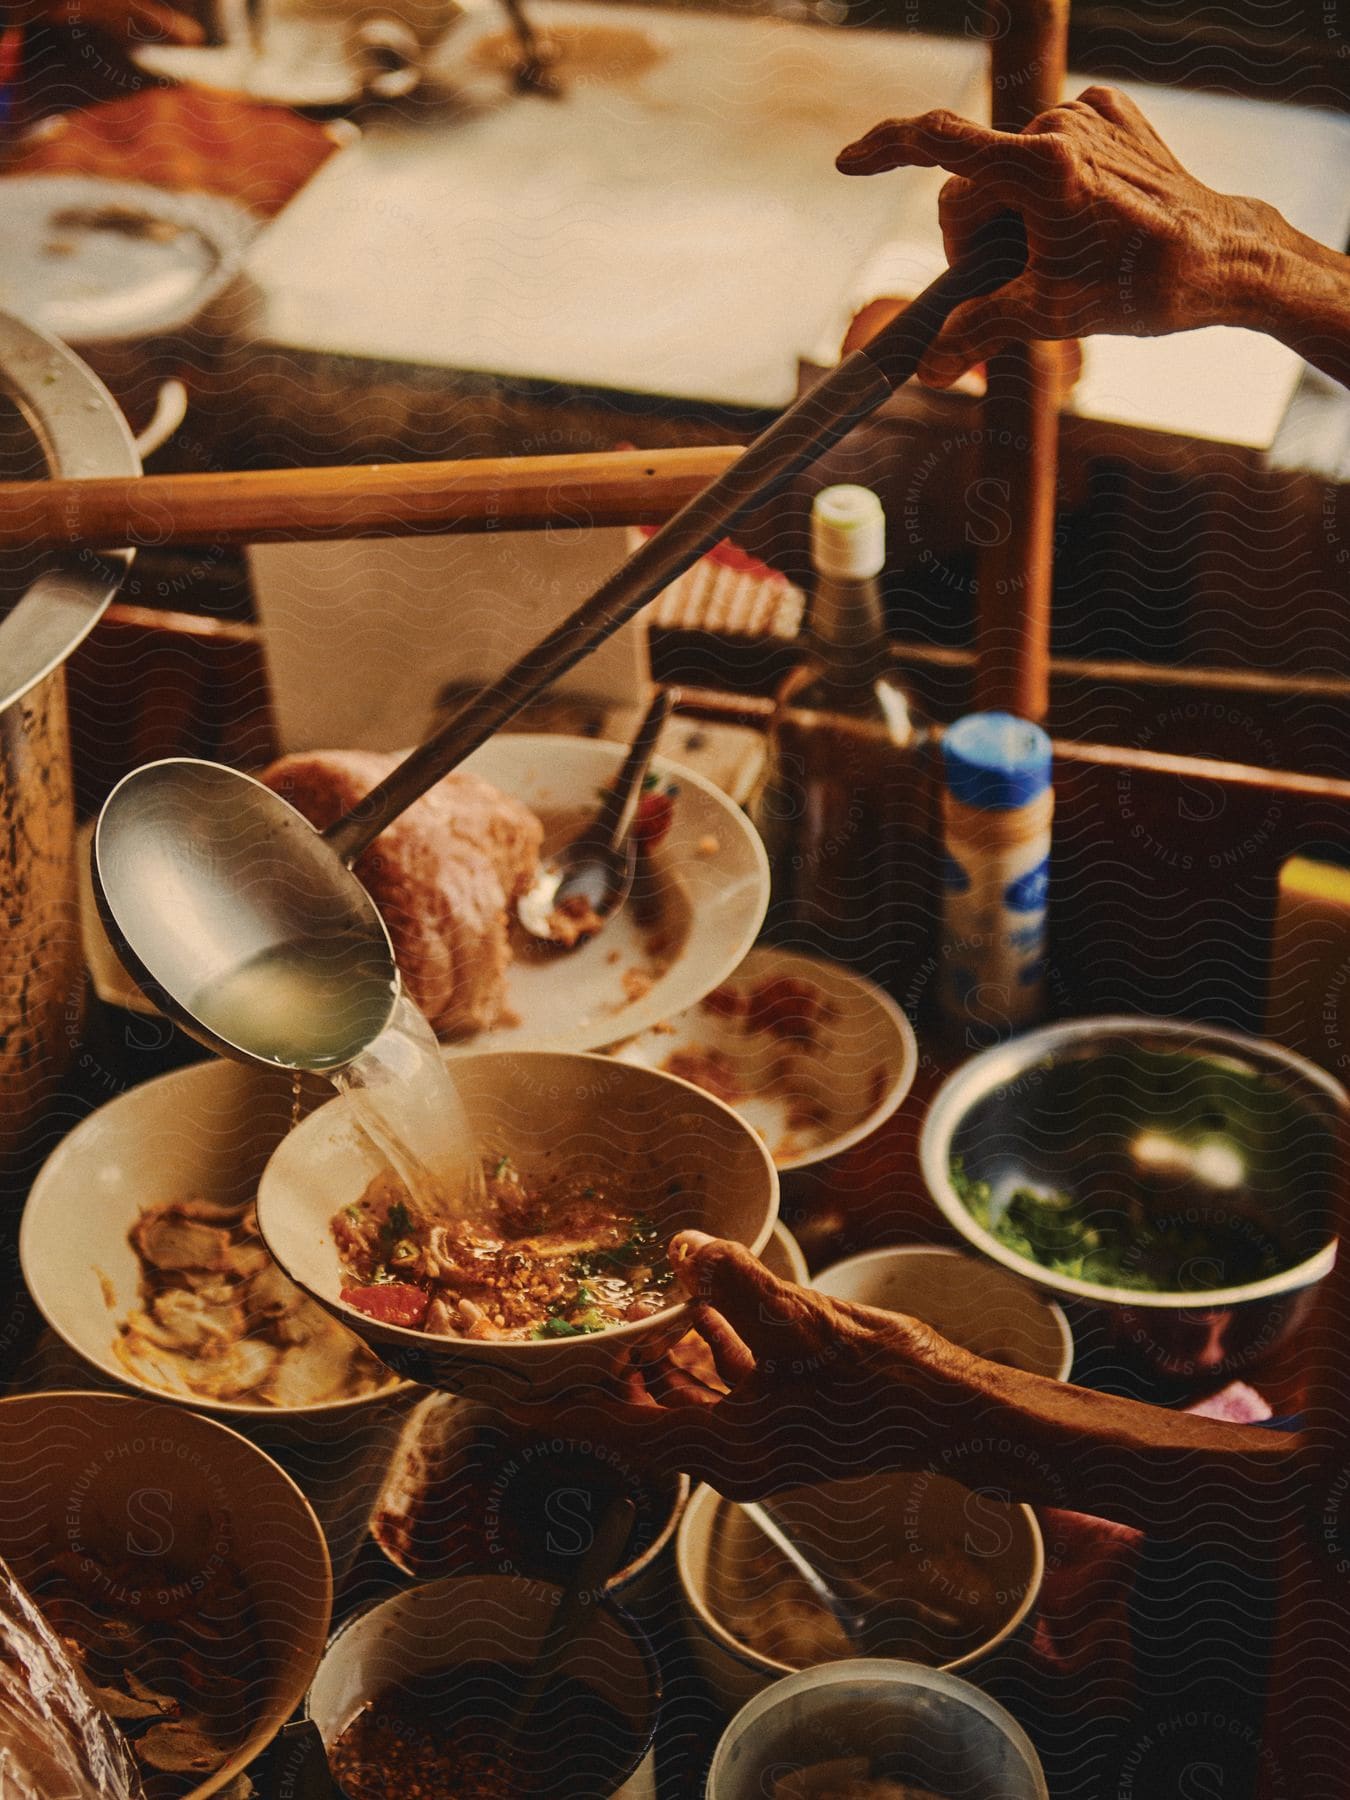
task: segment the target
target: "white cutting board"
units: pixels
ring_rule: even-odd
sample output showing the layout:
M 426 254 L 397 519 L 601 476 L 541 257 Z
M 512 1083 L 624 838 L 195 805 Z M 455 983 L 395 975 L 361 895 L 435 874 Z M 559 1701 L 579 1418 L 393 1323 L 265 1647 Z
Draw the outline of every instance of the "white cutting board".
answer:
M 932 170 L 872 182 L 841 177 L 832 166 L 839 148 L 883 117 L 937 106 L 983 107 L 984 53 L 979 43 L 910 34 L 852 31 L 660 8 L 534 0 L 538 25 L 593 24 L 645 32 L 661 55 L 646 73 L 573 84 L 559 100 L 513 94 L 503 76 L 475 71 L 473 42 L 502 28 L 496 8 L 463 20 L 437 55 L 437 71 L 462 83 L 466 105 L 435 125 L 373 125 L 357 144 L 333 157 L 258 242 L 248 267 L 265 300 L 257 336 L 301 349 L 761 408 L 779 408 L 795 397 L 798 368 L 862 264 L 883 240 L 902 232 L 939 246 Z

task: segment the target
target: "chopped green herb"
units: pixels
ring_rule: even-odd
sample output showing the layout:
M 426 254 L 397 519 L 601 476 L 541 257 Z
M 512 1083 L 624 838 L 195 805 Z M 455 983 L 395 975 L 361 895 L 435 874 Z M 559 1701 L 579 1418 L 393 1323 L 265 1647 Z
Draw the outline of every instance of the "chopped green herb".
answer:
M 383 1237 L 390 1239 L 401 1239 L 406 1237 L 412 1229 L 411 1219 L 407 1206 L 402 1202 L 394 1202 L 389 1208 L 381 1230 Z
M 507 1155 L 502 1155 L 496 1163 L 493 1169 L 493 1178 L 498 1179 L 512 1166 L 510 1157 Z
M 362 1215 L 362 1209 L 360 1205 L 356 1204 L 348 1204 L 343 1209 L 345 1216 L 350 1220 L 354 1222 L 359 1221 Z
M 1014 1189 L 996 1215 L 990 1183 L 967 1176 L 961 1158 L 952 1159 L 951 1183 L 974 1219 L 1011 1251 L 1055 1273 L 1103 1285 L 1148 1292 L 1198 1291 L 1265 1278 L 1288 1265 L 1289 1257 L 1262 1226 L 1238 1214 L 1199 1222 L 1165 1215 L 1142 1216 L 1142 1195 L 1139 1213 L 1101 1198 L 1077 1197 L 1059 1190 L 1041 1192 L 1025 1186 Z
M 604 1330 L 607 1322 L 596 1315 L 588 1314 L 575 1322 L 556 1316 L 550 1318 L 535 1328 L 531 1335 L 537 1339 L 571 1338 Z
M 651 1264 L 658 1259 L 660 1235 L 657 1225 L 649 1218 L 639 1214 L 628 1238 L 616 1246 L 583 1252 L 573 1259 L 572 1273 L 580 1278 L 600 1274 L 622 1272 L 634 1266 Z

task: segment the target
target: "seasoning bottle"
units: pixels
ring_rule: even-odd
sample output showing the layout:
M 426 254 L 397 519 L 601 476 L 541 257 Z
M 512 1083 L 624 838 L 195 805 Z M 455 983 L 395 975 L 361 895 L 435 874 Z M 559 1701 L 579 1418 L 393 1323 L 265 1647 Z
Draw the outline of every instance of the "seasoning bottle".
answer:
M 811 514 L 811 550 L 814 574 L 806 638 L 811 660 L 783 683 L 769 733 L 764 776 L 750 809 L 770 856 L 773 891 L 766 935 L 776 942 L 851 963 L 885 982 L 895 947 L 896 884 L 913 865 L 903 846 L 922 830 L 920 786 L 909 779 L 910 763 L 920 736 L 906 693 L 892 674 L 879 576 L 885 561 L 885 516 L 878 496 L 861 486 L 840 485 L 818 493 Z
M 969 1047 L 992 1041 L 1037 1022 L 1044 1008 L 1047 899 L 1053 806 L 1051 742 L 1039 726 L 1005 712 L 967 714 L 943 733 L 943 902 L 939 986 L 944 1014 L 962 1043 Z

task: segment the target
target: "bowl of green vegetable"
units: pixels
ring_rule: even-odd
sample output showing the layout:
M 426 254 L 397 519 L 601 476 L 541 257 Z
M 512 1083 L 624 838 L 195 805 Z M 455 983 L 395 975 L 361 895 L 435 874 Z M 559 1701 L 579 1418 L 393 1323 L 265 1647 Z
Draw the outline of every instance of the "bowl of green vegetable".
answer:
M 1342 1086 L 1317 1066 L 1271 1042 L 1190 1022 L 1126 1016 L 1081 1019 L 1030 1032 L 975 1056 L 948 1079 L 932 1103 L 921 1134 L 920 1161 L 928 1188 L 945 1217 L 974 1249 L 1054 1294 L 1071 1314 L 1076 1342 L 1094 1341 L 1127 1367 L 1174 1387 L 1205 1388 L 1250 1370 L 1297 1328 L 1310 1306 L 1316 1284 L 1332 1267 L 1340 1139 L 1350 1106 Z

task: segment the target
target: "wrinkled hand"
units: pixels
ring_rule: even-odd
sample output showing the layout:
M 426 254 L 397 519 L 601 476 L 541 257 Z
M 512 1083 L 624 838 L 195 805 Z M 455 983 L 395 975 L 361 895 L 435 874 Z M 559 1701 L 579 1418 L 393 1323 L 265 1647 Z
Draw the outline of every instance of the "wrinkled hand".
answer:
M 1000 210 L 1016 210 L 1025 220 L 1030 255 L 1025 273 L 1002 289 L 956 309 L 918 371 L 921 382 L 945 387 L 1007 341 L 1060 340 L 1097 333 L 1149 336 L 1221 323 L 1243 324 L 1261 286 L 1271 239 L 1285 223 L 1261 201 L 1215 193 L 1185 171 L 1133 102 L 1109 87 L 1090 87 L 1077 100 L 1043 112 L 1019 134 L 996 131 L 944 110 L 882 123 L 841 153 L 837 166 L 848 175 L 868 175 L 903 167 L 941 167 L 953 173 L 940 194 L 939 211 L 948 260 L 953 262 L 967 249 L 974 231 Z
M 618 1397 L 588 1395 L 547 1409 L 547 1430 L 609 1443 L 639 1464 L 689 1472 L 734 1500 L 753 1498 L 798 1484 L 855 1475 L 871 1469 L 921 1467 L 948 1435 L 957 1435 L 971 1423 L 972 1390 L 965 1373 L 979 1361 L 911 1318 L 835 1300 L 776 1278 L 743 1247 L 688 1231 L 671 1246 L 680 1280 L 692 1302 L 693 1325 L 707 1345 L 722 1385 L 716 1388 L 666 1357 L 645 1368 L 631 1367 Z

